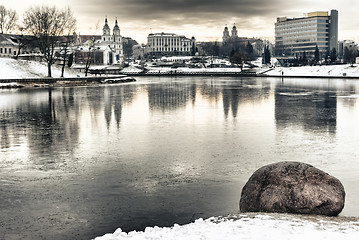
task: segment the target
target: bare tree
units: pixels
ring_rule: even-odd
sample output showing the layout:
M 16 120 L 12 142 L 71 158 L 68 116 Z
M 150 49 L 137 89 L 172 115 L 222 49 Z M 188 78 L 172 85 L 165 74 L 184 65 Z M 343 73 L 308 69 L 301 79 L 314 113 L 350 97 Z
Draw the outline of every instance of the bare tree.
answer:
M 69 45 L 75 40 L 72 36 L 70 37 L 75 30 L 76 28 L 76 19 L 74 19 L 73 14 L 70 8 L 69 8 L 63 13 L 65 19 L 68 19 L 67 25 L 65 30 L 65 34 L 67 31 L 67 35 L 66 38 L 64 42 L 62 42 L 61 47 L 62 65 L 61 77 L 64 77 L 64 71 L 66 63 L 66 62 L 68 59 L 70 51 L 69 50 Z
M 76 53 L 79 58 L 81 58 L 83 65 L 84 63 L 85 70 L 85 78 L 88 75 L 91 64 L 96 61 L 96 55 L 95 51 L 96 49 L 95 40 L 94 38 L 91 42 L 90 40 L 88 47 L 79 49 Z
M 51 66 L 56 62 L 55 51 L 56 44 L 58 43 L 59 39 L 63 34 L 67 33 L 68 27 L 75 21 L 72 14 L 71 10 L 69 8 L 64 10 L 59 10 L 55 7 L 42 6 L 42 7 L 29 8 L 24 14 L 24 26 L 30 34 L 33 34 L 39 41 L 39 47 L 40 51 L 43 55 L 43 59 L 47 62 L 48 70 L 48 77 L 52 77 L 51 70 Z
M 1 34 L 8 33 L 12 31 L 16 26 L 17 24 L 18 16 L 15 10 L 10 9 L 6 9 L 3 5 L 0 5 L 0 28 Z

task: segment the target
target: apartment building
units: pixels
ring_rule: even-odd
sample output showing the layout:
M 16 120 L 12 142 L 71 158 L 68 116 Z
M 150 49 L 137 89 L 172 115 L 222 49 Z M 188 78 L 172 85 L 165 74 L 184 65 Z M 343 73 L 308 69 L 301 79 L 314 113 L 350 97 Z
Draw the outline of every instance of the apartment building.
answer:
M 320 11 L 308 13 L 305 17 L 299 18 L 293 18 L 281 17 L 277 18 L 277 22 L 275 24 L 275 52 L 276 56 L 286 56 L 295 57 L 301 56 L 305 53 L 308 56 L 314 56 L 315 49 L 318 48 L 322 56 L 329 50 L 335 49 L 338 50 L 338 10 L 331 10 L 330 12 Z

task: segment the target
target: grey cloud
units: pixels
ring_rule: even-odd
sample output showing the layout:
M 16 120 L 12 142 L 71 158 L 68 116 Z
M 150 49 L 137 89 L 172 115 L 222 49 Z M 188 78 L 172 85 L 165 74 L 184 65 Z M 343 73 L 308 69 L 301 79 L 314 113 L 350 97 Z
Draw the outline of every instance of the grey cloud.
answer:
M 278 0 L 269 1 L 265 0 L 192 0 L 102 0 L 73 0 L 78 4 L 82 4 L 82 7 L 78 6 L 76 11 L 83 11 L 79 14 L 85 14 L 99 17 L 103 16 L 118 17 L 121 26 L 129 22 L 135 24 L 152 25 L 157 25 L 158 27 L 167 26 L 182 26 L 188 24 L 206 25 L 209 26 L 212 24 L 223 26 L 226 24 L 232 24 L 234 21 L 238 24 L 246 24 L 246 27 L 256 28 L 257 26 L 250 19 L 254 17 L 262 18 L 266 18 L 273 24 L 277 16 L 283 14 L 277 9 L 283 9 L 288 1 Z
M 140 20 L 167 19 L 168 21 L 181 19 L 189 21 L 200 21 L 204 22 L 213 19 L 217 19 L 233 17 L 242 18 L 250 16 L 262 16 L 272 14 L 277 9 L 279 4 L 282 5 L 286 1 L 276 0 L 272 1 L 264 0 L 223 0 L 219 1 L 215 0 L 109 0 L 105 1 L 97 0 L 88 0 L 83 4 L 87 12 L 99 13 L 101 11 L 107 15 L 117 15 L 122 18 L 132 21 Z M 89 9 L 93 7 L 92 11 Z

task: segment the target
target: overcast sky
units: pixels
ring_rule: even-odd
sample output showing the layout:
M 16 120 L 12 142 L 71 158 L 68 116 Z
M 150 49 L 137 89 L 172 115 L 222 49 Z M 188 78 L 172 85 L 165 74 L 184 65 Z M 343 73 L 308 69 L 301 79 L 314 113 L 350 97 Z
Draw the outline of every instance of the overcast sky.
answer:
M 188 37 L 196 36 L 197 41 L 221 41 L 223 29 L 227 24 L 230 29 L 236 23 L 239 36 L 248 37 L 262 37 L 270 40 L 274 40 L 274 25 L 277 17 L 285 16 L 290 17 L 302 17 L 304 13 L 316 11 L 329 11 L 336 8 L 339 12 L 339 40 L 350 39 L 359 41 L 359 17 L 357 17 L 359 6 L 359 0 L 250 0 L 63 0 L 59 1 L 49 0 L 0 0 L 0 5 L 17 10 L 21 20 L 23 11 L 32 6 L 45 5 L 63 7 L 70 6 L 78 20 L 77 31 L 83 34 L 101 34 L 105 17 L 108 17 L 110 27 L 113 28 L 117 16 L 122 36 L 131 37 L 141 43 L 146 43 L 147 35 L 152 32 L 169 32 L 186 35 Z

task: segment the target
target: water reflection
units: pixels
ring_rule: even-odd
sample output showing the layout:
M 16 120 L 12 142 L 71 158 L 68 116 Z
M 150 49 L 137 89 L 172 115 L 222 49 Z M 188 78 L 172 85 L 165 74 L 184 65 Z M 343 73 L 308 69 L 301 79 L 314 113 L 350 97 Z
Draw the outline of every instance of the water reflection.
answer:
M 159 85 L 152 84 L 147 87 L 149 107 L 151 111 L 156 109 L 164 111 L 171 110 L 177 110 L 178 108 L 185 107 L 188 101 L 195 102 L 196 92 L 196 84 L 192 83 L 185 82 L 175 82 L 177 81 L 172 82 L 166 82 Z
M 135 83 L 116 85 L 45 89 L 25 89 L 0 91 L 0 163 L 1 183 L 0 215 L 9 235 L 22 229 L 29 229 L 29 239 L 39 238 L 36 234 L 50 238 L 52 233 L 56 232 L 57 239 L 70 239 L 79 234 L 85 239 L 90 239 L 122 227 L 125 231 L 142 230 L 147 226 L 187 223 L 195 213 L 197 218 L 236 212 L 241 188 L 250 175 L 261 165 L 284 160 L 305 161 L 321 168 L 342 179 L 350 194 L 347 215 L 359 215 L 358 193 L 355 182 L 357 173 L 359 153 L 357 149 L 359 112 L 357 101 L 359 82 L 336 80 L 279 79 L 227 78 L 202 77 L 190 78 L 148 78 L 142 77 Z M 22 223 L 15 219 L 26 219 Z
M 319 128 L 327 129 L 331 133 L 335 133 L 336 129 L 337 102 L 336 93 L 334 92 L 322 92 L 306 90 L 297 91 L 299 90 L 277 88 L 275 92 L 275 117 L 278 128 L 285 128 L 289 126 L 303 126 L 305 130 L 309 131 L 316 130 Z

